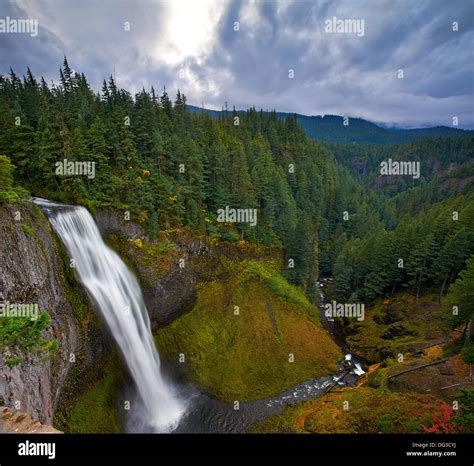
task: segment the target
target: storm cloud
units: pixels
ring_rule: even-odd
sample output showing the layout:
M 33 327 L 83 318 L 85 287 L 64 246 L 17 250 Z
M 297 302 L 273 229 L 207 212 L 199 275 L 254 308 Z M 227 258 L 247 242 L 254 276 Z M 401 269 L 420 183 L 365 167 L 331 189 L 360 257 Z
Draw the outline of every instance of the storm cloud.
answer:
M 45 0 L 9 0 L 0 2 L 0 17 L 38 19 L 38 36 L 15 33 L 0 33 L 0 74 L 7 74 L 11 66 L 18 74 L 24 74 L 28 65 L 36 76 L 42 75 L 49 82 L 58 80 L 58 69 L 65 54 L 71 67 L 86 74 L 94 90 L 100 90 L 102 80 L 114 74 L 119 85 L 133 92 L 154 86 L 156 90 L 166 86 L 172 94 L 179 88 L 194 105 L 220 109 L 226 102 L 239 108 L 255 107 L 311 115 L 337 114 L 353 116 L 402 127 L 451 125 L 453 116 L 459 117 L 459 127 L 474 128 L 474 3 L 470 1 L 396 1 L 390 0 L 332 1 L 168 0 L 164 1 L 142 0 L 73 1 Z M 325 24 L 334 18 L 364 20 L 364 35 L 347 32 L 327 33 Z

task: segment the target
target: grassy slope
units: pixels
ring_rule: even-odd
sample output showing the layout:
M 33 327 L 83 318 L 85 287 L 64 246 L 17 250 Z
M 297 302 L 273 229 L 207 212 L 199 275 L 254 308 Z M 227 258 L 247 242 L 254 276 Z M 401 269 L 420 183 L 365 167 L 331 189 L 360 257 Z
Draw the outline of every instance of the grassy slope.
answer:
M 296 406 L 289 406 L 281 413 L 255 425 L 252 432 L 299 432 L 322 433 L 415 433 L 422 432 L 421 424 L 432 426 L 432 415 L 440 406 L 440 401 L 430 395 L 390 393 L 381 391 L 366 387 L 348 388 L 308 401 Z M 343 404 L 346 400 L 349 404 L 346 411 Z
M 168 326 L 160 330 L 156 338 L 157 347 L 162 355 L 177 358 L 180 353 L 184 353 L 193 378 L 200 386 L 218 398 L 229 401 L 257 399 L 274 395 L 299 382 L 336 371 L 335 363 L 342 357 L 339 349 L 320 325 L 316 310 L 298 289 L 289 285 L 283 278 L 254 261 L 246 261 L 238 273 L 225 281 L 215 281 L 204 285 L 201 289 L 194 309 Z M 240 315 L 234 315 L 234 306 L 240 306 Z M 294 353 L 294 363 L 289 362 L 289 353 Z

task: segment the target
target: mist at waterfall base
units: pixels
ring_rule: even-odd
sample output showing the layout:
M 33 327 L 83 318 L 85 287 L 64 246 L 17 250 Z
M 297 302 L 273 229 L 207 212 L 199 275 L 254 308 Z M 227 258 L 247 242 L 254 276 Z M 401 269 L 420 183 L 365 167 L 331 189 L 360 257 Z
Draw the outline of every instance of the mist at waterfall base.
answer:
M 149 318 L 140 287 L 137 280 L 117 254 L 104 243 L 98 228 L 89 212 L 83 207 L 65 205 L 39 198 L 33 198 L 34 202 L 45 211 L 55 231 L 65 245 L 71 258 L 75 261 L 75 266 L 79 279 L 107 325 L 120 350 L 133 382 L 133 387 L 123 387 L 121 399 L 130 401 L 130 410 L 126 411 L 126 432 L 185 433 L 245 433 L 256 423 L 280 412 L 288 405 L 295 405 L 303 401 L 321 396 L 331 386 L 353 385 L 363 372 L 359 361 L 349 355 L 338 364 L 340 373 L 312 379 L 299 384 L 273 397 L 239 404 L 222 402 L 199 390 L 190 382 L 185 364 L 174 364 L 169 362 L 162 367 L 152 336 Z
M 136 279 L 117 254 L 104 243 L 98 228 L 89 212 L 83 207 L 75 207 L 52 203 L 48 201 L 35 199 L 36 203 L 50 210 L 50 221 L 54 230 L 63 242 L 75 266 L 79 279 L 106 323 L 121 352 L 123 359 L 136 386 L 136 398 L 131 400 L 128 421 L 135 431 L 169 432 L 175 429 L 185 411 L 185 403 L 179 399 L 175 387 L 164 379 L 160 370 L 160 359 L 153 340 L 149 318 L 140 287 Z

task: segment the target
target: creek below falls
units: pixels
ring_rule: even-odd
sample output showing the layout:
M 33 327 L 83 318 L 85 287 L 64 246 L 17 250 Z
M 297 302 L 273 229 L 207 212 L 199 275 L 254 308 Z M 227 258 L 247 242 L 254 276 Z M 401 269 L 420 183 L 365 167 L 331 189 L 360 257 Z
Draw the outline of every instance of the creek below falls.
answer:
M 346 359 L 338 363 L 339 373 L 332 375 L 315 378 L 296 385 L 275 396 L 264 399 L 240 403 L 236 410 L 233 403 L 226 403 L 214 398 L 197 388 L 191 383 L 183 382 L 183 369 L 167 366 L 164 371 L 166 378 L 174 383 L 178 388 L 178 396 L 185 401 L 185 412 L 173 433 L 246 433 L 257 421 L 262 421 L 271 416 L 282 412 L 287 405 L 296 405 L 306 400 L 317 398 L 334 386 L 349 386 L 354 385 L 363 373 L 360 362 L 350 355 L 346 355 Z M 130 418 L 125 427 L 125 432 L 153 432 L 141 423 Z
M 77 276 L 98 313 L 106 324 L 121 353 L 124 364 L 130 377 L 120 396 L 131 401 L 134 408 L 127 413 L 124 428 L 125 432 L 226 433 L 245 433 L 254 424 L 280 412 L 288 405 L 295 405 L 304 401 L 321 396 L 334 386 L 353 385 L 364 372 L 359 361 L 349 354 L 338 365 L 339 373 L 305 381 L 275 396 L 260 400 L 237 403 L 225 403 L 210 396 L 189 383 L 185 364 L 173 364 L 161 362 L 153 341 L 148 314 L 138 282 L 117 254 L 105 244 L 92 217 L 84 207 L 72 206 L 56 203 L 43 199 L 32 199 L 46 214 L 55 231 L 76 263 Z M 329 324 L 322 313 L 323 325 L 328 329 Z M 325 299 L 321 289 L 320 298 Z

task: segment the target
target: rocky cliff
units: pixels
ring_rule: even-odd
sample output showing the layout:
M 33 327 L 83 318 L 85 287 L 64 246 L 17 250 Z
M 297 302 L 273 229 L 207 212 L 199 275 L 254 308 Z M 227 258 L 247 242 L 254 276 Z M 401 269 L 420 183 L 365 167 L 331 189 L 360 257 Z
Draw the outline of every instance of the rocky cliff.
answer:
M 162 241 L 159 245 L 149 243 L 145 233 L 138 224 L 120 219 L 119 214 L 108 211 L 97 211 L 95 217 L 96 221 L 102 234 L 106 240 L 121 256 L 136 274 L 141 285 L 153 329 L 161 325 L 168 324 L 192 307 L 197 297 L 196 286 L 199 276 L 199 271 L 196 262 L 209 253 L 209 247 L 202 241 L 182 237 L 178 235 L 173 237 L 173 242 Z
M 100 359 L 104 351 L 101 337 L 100 324 L 96 319 L 84 294 L 76 282 L 61 244 L 53 234 L 48 221 L 39 209 L 31 203 L 20 206 L 0 207 L 0 302 L 28 304 L 38 304 L 39 310 L 48 312 L 51 322 L 44 336 L 59 341 L 58 349 L 47 359 L 39 355 L 30 355 L 24 363 L 9 367 L 0 353 L 0 401 L 8 407 L 28 413 L 35 420 L 50 426 L 63 388 L 72 374 L 77 375 L 85 371 Z

